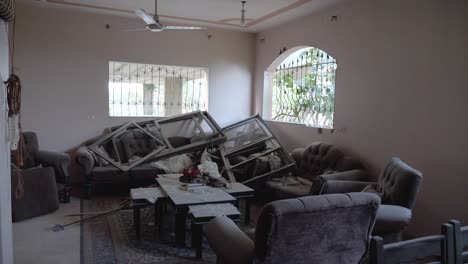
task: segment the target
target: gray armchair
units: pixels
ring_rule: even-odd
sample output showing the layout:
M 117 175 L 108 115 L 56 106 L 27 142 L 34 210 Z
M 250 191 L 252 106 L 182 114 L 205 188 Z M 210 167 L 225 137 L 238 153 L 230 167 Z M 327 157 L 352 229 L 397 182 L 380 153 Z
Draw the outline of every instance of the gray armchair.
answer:
M 14 154 L 12 151 L 12 157 L 11 162 L 15 165 L 15 169 L 20 167 L 22 173 L 30 169 L 40 167 L 45 168 L 50 167 L 54 173 L 54 180 L 57 184 L 58 193 L 61 202 L 68 203 L 70 200 L 70 178 L 69 169 L 70 159 L 69 154 L 63 153 L 40 150 L 36 133 L 32 132 L 25 132 L 21 134 L 23 142 L 23 166 L 19 166 L 15 163 Z
M 55 180 L 54 168 L 50 167 L 41 168 L 40 166 L 22 170 L 18 170 L 16 166 L 12 164 L 11 167 L 11 191 L 12 213 L 12 221 L 15 222 L 50 213 L 56 211 L 59 207 L 59 201 L 57 193 L 57 186 Z M 15 197 L 15 192 L 18 185 L 18 171 L 20 172 L 23 180 L 24 196 L 19 198 Z
M 259 216 L 253 241 L 244 233 L 227 217 L 218 217 L 209 222 L 206 231 L 208 242 L 218 257 L 218 263 L 236 264 L 255 263 L 337 263 L 345 264 L 364 263 L 367 258 L 370 237 L 375 220 L 377 209 L 380 203 L 380 199 L 377 195 L 368 193 L 351 193 L 349 194 L 337 194 L 318 196 L 310 196 L 294 199 L 281 200 L 270 203 L 263 207 Z
M 313 192 L 315 187 L 312 183 L 316 177 L 326 174 L 333 174 L 346 173 L 354 170 L 356 177 L 363 176 L 362 181 L 366 176 L 363 170 L 363 166 L 359 160 L 347 156 L 335 146 L 327 143 L 316 142 L 304 148 L 294 149 L 291 155 L 297 165 L 293 175 L 280 178 L 273 178 L 265 184 L 273 193 L 273 200 L 293 198 L 309 195 Z
M 359 172 L 350 173 L 346 175 L 323 175 L 317 178 L 313 183 L 316 188 L 313 194 L 318 195 L 323 194 L 356 192 L 367 192 L 374 193 L 380 196 L 382 200 L 382 204 L 379 208 L 377 215 L 377 219 L 373 234 L 383 237 L 385 243 L 390 243 L 402 240 L 402 233 L 408 225 L 412 216 L 411 210 L 415 203 L 417 194 L 422 180 L 422 174 L 397 158 L 392 158 L 391 160 L 382 171 L 377 182 L 373 182 L 359 181 L 368 175 L 359 175 Z

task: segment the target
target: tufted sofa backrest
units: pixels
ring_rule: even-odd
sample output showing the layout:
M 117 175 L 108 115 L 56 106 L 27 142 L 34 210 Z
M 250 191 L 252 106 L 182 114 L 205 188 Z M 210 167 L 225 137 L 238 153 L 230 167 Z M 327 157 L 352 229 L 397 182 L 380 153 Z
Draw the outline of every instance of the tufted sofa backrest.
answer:
M 422 173 L 414 169 L 402 161 L 398 158 L 394 157 L 391 160 L 382 171 L 378 183 L 378 191 L 382 199 L 382 204 L 399 205 L 411 209 L 415 202 L 416 198 L 422 179 Z
M 375 221 L 377 209 L 380 203 L 380 199 L 377 195 L 369 193 L 351 193 L 347 194 L 332 194 L 316 196 L 309 196 L 293 199 L 279 200 L 265 205 L 260 212 L 255 233 L 255 263 L 339 263 L 343 264 L 352 263 L 360 263 L 365 258 L 369 240 Z
M 135 156 L 142 157 L 145 156 L 154 150 L 153 141 L 151 137 L 141 131 L 136 129 L 132 129 L 125 132 L 119 138 L 121 144 L 123 155 L 124 162 Z
M 298 176 L 310 179 L 312 181 L 318 176 L 328 172 L 337 171 L 344 171 L 363 168 L 360 162 L 347 157 L 337 148 L 330 144 L 326 143 L 316 142 L 306 147 L 302 152 L 302 156 L 295 155 L 293 152 L 293 157 L 296 161 L 297 171 Z

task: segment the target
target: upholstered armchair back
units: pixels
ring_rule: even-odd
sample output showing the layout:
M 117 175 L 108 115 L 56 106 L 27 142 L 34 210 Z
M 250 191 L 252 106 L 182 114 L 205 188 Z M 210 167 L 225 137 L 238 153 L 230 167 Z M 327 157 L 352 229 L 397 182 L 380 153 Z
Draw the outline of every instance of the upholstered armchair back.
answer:
M 326 143 L 317 142 L 308 146 L 304 149 L 297 149 L 293 151 L 292 156 L 296 162 L 297 171 L 296 172 L 297 176 L 307 178 L 312 181 L 318 176 L 328 172 L 344 171 L 362 168 L 362 164 L 358 161 L 347 157 L 337 148 L 330 144 Z
M 367 254 L 368 244 L 374 223 L 377 209 L 380 203 L 380 199 L 377 195 L 369 193 L 350 193 L 348 194 L 333 194 L 317 196 L 309 196 L 296 199 L 279 200 L 266 205 L 260 212 L 255 233 L 255 253 L 256 263 L 339 263 L 343 264 L 352 263 L 361 263 Z
M 414 169 L 402 161 L 398 158 L 394 157 L 391 160 L 382 171 L 379 177 L 377 191 L 382 199 L 382 204 L 399 205 L 411 209 L 415 202 L 416 198 L 422 179 L 422 173 Z

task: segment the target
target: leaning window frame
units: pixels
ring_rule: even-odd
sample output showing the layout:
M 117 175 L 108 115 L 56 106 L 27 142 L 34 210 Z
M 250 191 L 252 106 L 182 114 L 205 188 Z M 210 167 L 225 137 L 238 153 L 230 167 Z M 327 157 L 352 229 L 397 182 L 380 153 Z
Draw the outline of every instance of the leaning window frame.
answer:
M 149 162 L 159 160 L 194 151 L 202 150 L 209 146 L 221 144 L 226 142 L 226 137 L 222 131 L 222 129 L 211 115 L 206 111 L 197 111 L 170 117 L 139 122 L 129 122 L 122 126 L 111 128 L 111 132 L 103 136 L 95 142 L 88 146 L 88 149 L 96 154 L 101 158 L 105 160 L 115 167 L 124 172 L 129 171 L 138 166 Z M 114 137 L 118 137 L 121 133 L 126 131 L 129 129 L 138 129 L 160 144 L 160 147 L 159 147 L 145 156 L 133 162 L 129 162 L 128 164 L 122 164 L 108 156 L 104 155 L 99 149 L 99 147 L 108 142 L 113 140 Z M 213 132 L 207 138 L 201 141 L 191 143 L 181 147 L 173 147 L 168 140 L 168 136 L 161 130 L 161 125 L 183 121 L 190 120 L 194 123 L 201 134 L 206 135 L 204 130 L 196 123 L 199 121 L 205 122 Z M 158 133 L 163 140 L 162 141 L 147 131 L 149 125 L 154 125 L 157 129 Z

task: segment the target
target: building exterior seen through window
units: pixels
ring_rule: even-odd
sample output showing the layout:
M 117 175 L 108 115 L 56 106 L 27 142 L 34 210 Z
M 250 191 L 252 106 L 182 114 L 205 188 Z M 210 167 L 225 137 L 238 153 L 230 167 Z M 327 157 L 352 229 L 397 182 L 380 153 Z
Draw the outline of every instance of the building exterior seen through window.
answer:
M 126 117 L 138 117 L 151 116 L 166 117 L 199 110 L 203 111 L 208 110 L 208 69 L 191 67 L 159 65 L 109 61 L 109 81 L 108 85 L 109 99 L 109 116 Z
M 336 60 L 324 51 L 317 48 L 309 47 L 300 49 L 292 53 L 285 59 L 273 70 L 265 73 L 266 79 L 264 103 L 264 117 L 270 120 L 286 122 L 299 123 L 314 127 L 329 128 L 333 128 L 334 109 L 335 101 L 335 74 L 337 67 Z

